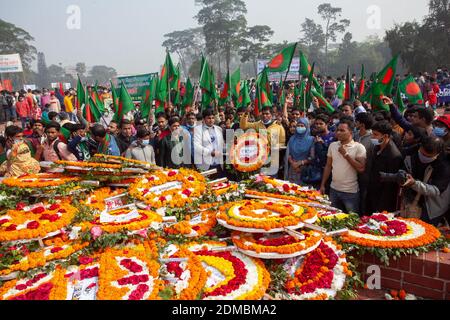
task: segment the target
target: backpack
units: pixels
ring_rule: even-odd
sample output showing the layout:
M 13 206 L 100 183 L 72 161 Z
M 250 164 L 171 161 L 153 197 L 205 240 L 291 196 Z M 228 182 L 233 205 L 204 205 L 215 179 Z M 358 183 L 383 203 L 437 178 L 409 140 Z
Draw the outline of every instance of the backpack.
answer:
M 60 154 L 60 152 L 58 146 L 61 142 L 59 139 L 53 144 L 53 148 L 58 157 L 59 160 L 63 160 Z
M 13 100 L 12 96 L 8 95 L 7 97 L 6 95 L 6 100 L 8 107 L 12 107 L 13 105 Z

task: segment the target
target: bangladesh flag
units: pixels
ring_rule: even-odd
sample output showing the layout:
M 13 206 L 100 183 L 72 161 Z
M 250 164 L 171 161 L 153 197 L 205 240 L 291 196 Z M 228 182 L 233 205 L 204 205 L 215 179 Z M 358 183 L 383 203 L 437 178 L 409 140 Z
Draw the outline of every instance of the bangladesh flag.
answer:
M 84 104 L 86 100 L 84 88 L 80 79 L 79 75 L 78 74 L 77 91 L 77 105 L 76 103 L 77 110 L 81 110 L 83 104 Z
M 240 95 L 238 101 L 238 108 L 245 108 L 251 103 L 251 99 L 249 93 L 249 89 L 247 83 L 247 81 L 244 81 L 243 84 L 242 90 L 240 91 Z
M 307 77 L 309 74 L 311 70 L 311 66 L 308 62 L 306 55 L 301 51 L 300 52 L 300 63 L 299 72 L 303 77 Z
M 231 88 L 231 83 L 230 74 L 228 70 L 226 77 L 225 82 L 224 82 L 222 91 L 219 98 L 219 105 L 221 106 L 225 105 L 227 101 L 229 101 L 230 96 L 231 96 L 230 92 Z
M 335 110 L 331 105 L 323 96 L 323 95 L 314 88 L 311 88 L 310 92 L 312 96 L 317 98 L 321 107 L 325 108 L 326 111 L 330 114 L 332 114 Z
M 118 108 L 118 97 L 117 90 L 113 84 L 111 80 L 110 82 L 112 95 L 113 103 L 113 111 L 116 112 L 117 112 Z
M 405 109 L 405 104 L 404 104 L 401 92 L 400 85 L 397 89 L 396 95 L 394 101 L 398 108 L 401 113 L 403 113 L 404 112 L 406 108 Z
M 194 98 L 194 89 L 190 79 L 188 77 L 185 87 L 185 94 L 183 98 L 182 107 L 183 105 L 184 109 L 187 107 L 192 106 Z
M 98 110 L 103 114 L 105 111 L 104 103 L 103 102 L 100 98 L 98 94 L 98 82 L 96 82 L 95 86 L 92 93 L 94 102 Z
M 219 97 L 216 88 L 216 80 L 214 71 L 212 67 L 210 65 L 210 71 L 211 79 L 210 86 L 211 98 L 215 101 L 219 99 Z
M 399 83 L 400 93 L 405 95 L 407 99 L 409 104 L 419 104 L 423 105 L 424 101 L 421 90 L 419 86 L 415 80 L 413 76 L 409 75 L 405 80 Z
M 156 90 L 157 83 L 158 81 L 157 77 L 151 77 L 149 86 L 142 87 L 141 96 L 142 97 L 141 102 L 141 117 L 144 119 L 148 118 L 153 105 L 153 101 L 155 100 Z
M 269 106 L 270 107 L 272 106 L 271 95 L 267 92 L 267 88 L 270 87 L 270 86 L 267 73 L 267 68 L 264 68 L 264 69 L 258 77 L 256 83 L 256 92 L 255 107 L 254 112 L 256 116 L 258 116 L 263 107 Z
M 298 110 L 305 109 L 305 96 L 306 84 L 304 81 L 300 81 L 300 86 L 296 86 L 294 92 L 295 97 L 294 104 L 294 108 Z
M 297 45 L 297 43 L 296 43 L 289 46 L 282 50 L 282 52 L 275 56 L 269 63 L 267 67 L 269 72 L 285 72 L 289 70 Z
M 231 84 L 231 92 L 232 96 L 236 99 L 238 99 L 240 94 L 240 83 L 241 79 L 240 68 L 238 68 L 231 76 L 230 82 Z
M 341 81 L 338 86 L 336 91 L 336 95 L 340 100 L 344 100 L 345 96 L 345 82 Z
M 398 55 L 396 55 L 382 71 L 378 74 L 376 83 L 373 85 L 371 94 L 372 94 L 371 104 L 373 109 L 376 111 L 379 110 L 384 110 L 389 111 L 389 107 L 386 105 L 384 105 L 381 99 L 382 96 L 387 95 L 385 96 L 391 95 L 395 78 L 396 69 L 398 60 Z
M 361 71 L 361 78 L 358 85 L 358 98 L 362 97 L 364 95 L 365 89 L 365 83 L 366 85 L 365 78 L 365 68 L 363 63 Z
M 95 104 L 92 98 L 92 96 L 86 95 L 86 102 L 85 107 L 83 111 L 83 117 L 90 123 L 96 123 L 100 120 L 102 115 Z
M 160 79 L 157 90 L 156 99 L 165 104 L 169 102 L 169 96 L 170 90 L 177 82 L 178 84 L 177 71 L 174 66 L 171 58 L 169 52 L 167 52 L 165 62 L 162 68 L 161 72 Z
M 354 89 L 353 84 L 350 73 L 350 68 L 348 65 L 347 71 L 345 83 L 345 97 L 344 97 L 346 101 L 352 101 L 354 98 Z
M 126 114 L 131 111 L 135 109 L 134 103 L 133 102 L 124 84 L 122 83 L 121 85 L 119 98 L 119 102 L 118 109 L 113 118 L 113 119 L 119 123 L 120 123 Z

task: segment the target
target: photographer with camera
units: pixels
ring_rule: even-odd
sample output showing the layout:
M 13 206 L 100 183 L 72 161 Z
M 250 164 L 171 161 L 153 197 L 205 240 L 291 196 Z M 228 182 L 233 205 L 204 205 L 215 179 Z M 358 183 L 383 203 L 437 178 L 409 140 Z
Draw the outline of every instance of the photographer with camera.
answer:
M 366 209 L 364 213 L 370 214 L 384 211 L 393 212 L 397 210 L 397 199 L 399 188 L 396 180 L 392 181 L 381 179 L 381 172 L 385 173 L 396 174 L 402 167 L 403 158 L 401 153 L 391 138 L 393 130 L 391 124 L 387 121 L 376 122 L 372 127 L 372 143 L 374 147 L 371 153 L 368 166 L 370 170 L 368 173 L 368 178 L 366 204 Z
M 450 167 L 443 154 L 444 146 L 442 139 L 432 136 L 423 138 L 421 145 L 416 148 L 409 150 L 405 158 L 404 163 L 407 173 L 401 184 L 403 196 L 401 216 L 411 218 L 419 218 L 436 226 L 440 223 L 448 209 L 450 194 L 449 186 L 450 182 Z

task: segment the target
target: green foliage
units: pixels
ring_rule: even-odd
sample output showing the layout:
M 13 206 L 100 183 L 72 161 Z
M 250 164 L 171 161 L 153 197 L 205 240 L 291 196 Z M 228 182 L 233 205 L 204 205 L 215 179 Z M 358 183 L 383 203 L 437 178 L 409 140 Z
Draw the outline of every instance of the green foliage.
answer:
M 342 219 L 319 219 L 317 223 L 320 226 L 326 229 L 330 232 L 331 231 L 335 231 L 347 228 L 352 229 L 357 226 L 360 221 L 359 215 L 355 214 L 350 214 L 348 218 Z

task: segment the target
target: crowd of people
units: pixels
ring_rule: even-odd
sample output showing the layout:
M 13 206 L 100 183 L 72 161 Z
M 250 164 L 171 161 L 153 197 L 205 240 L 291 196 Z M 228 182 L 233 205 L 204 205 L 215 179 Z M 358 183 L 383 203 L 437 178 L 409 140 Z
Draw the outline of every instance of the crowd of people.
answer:
M 336 96 L 337 83 L 343 80 L 329 77 L 320 81 L 325 96 L 335 110 L 333 114 L 321 108 L 316 98 L 305 108 L 294 108 L 293 90 L 298 83 L 286 84 L 284 104 L 280 105 L 278 84 L 273 83 L 274 102 L 272 107 L 264 107 L 255 117 L 254 102 L 255 98 L 254 81 L 249 81 L 251 104 L 247 107 L 236 108 L 232 101 L 202 109 L 198 101 L 182 115 L 177 105 L 168 104 L 163 112 L 142 119 L 138 106 L 121 121 L 115 121 L 105 115 L 101 123 L 89 123 L 84 117 L 81 109 L 76 108 L 76 92 L 73 88 L 65 92 L 47 90 L 12 93 L 2 92 L 0 100 L 0 122 L 6 122 L 4 133 L 0 138 L 0 174 L 4 176 L 18 176 L 41 171 L 39 162 L 60 160 L 87 161 L 95 154 L 115 155 L 148 162 L 167 168 L 194 167 L 200 170 L 217 169 L 217 176 L 236 180 L 236 173 L 224 162 L 231 143 L 227 138 L 227 131 L 242 129 L 266 130 L 274 138 L 271 143 L 279 153 L 280 165 L 275 177 L 302 185 L 313 187 L 328 195 L 334 207 L 363 215 L 385 211 L 413 215 L 435 225 L 449 222 L 450 184 L 450 109 L 439 105 L 437 98 L 439 84 L 448 83 L 450 78 L 447 69 L 440 69 L 434 75 L 418 74 L 417 81 L 423 92 L 425 105 L 410 105 L 402 114 L 389 96 L 381 98 L 391 111 L 374 111 L 369 103 L 357 100 L 341 101 Z M 112 96 L 106 87 L 101 90 L 99 98 L 106 102 Z M 439 115 L 435 110 L 439 107 L 443 107 Z M 402 79 L 398 75 L 395 86 Z

